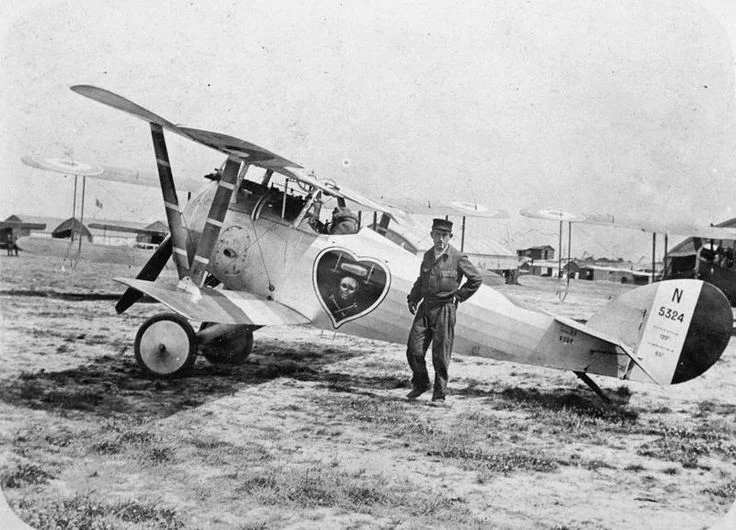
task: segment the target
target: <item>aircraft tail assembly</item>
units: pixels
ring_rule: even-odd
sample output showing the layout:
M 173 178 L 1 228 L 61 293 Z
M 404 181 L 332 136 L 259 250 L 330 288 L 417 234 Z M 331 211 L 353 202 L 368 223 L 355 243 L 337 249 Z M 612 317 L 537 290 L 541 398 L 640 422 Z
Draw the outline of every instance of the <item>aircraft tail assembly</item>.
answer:
M 635 289 L 612 301 L 590 319 L 585 326 L 588 332 L 592 329 L 616 340 L 624 355 L 619 356 L 618 377 L 622 379 L 645 381 L 653 380 L 660 385 L 677 384 L 697 377 L 713 365 L 720 357 L 732 335 L 733 319 L 730 303 L 723 293 L 712 285 L 698 280 L 672 280 L 655 283 Z

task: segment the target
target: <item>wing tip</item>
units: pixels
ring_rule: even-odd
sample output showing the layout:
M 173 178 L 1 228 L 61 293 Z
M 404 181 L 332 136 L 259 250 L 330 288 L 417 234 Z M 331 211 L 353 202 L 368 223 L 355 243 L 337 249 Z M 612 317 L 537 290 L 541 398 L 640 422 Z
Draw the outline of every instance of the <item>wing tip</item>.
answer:
M 81 95 L 89 97 L 89 93 L 96 91 L 100 91 L 107 92 L 107 91 L 101 88 L 92 85 L 84 84 L 79 84 L 75 85 L 72 85 L 69 87 L 72 91 Z

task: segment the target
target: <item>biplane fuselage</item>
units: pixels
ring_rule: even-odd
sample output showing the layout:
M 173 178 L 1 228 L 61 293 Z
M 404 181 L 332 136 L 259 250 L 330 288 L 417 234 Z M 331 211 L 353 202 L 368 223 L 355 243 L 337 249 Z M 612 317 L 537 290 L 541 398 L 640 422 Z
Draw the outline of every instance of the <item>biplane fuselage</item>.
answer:
M 315 233 L 305 220 L 295 227 L 287 212 L 298 212 L 300 204 L 284 208 L 283 192 L 271 193 L 270 200 L 264 202 L 265 188 L 260 195 L 251 188 L 242 187 L 229 207 L 218 241 L 211 256 L 209 272 L 222 283 L 226 292 L 246 291 L 291 308 L 317 327 L 369 338 L 402 344 L 406 341 L 413 317 L 407 309 L 407 296 L 419 272 L 421 258 L 405 250 L 365 225 L 357 234 L 333 235 Z M 457 353 L 650 382 L 650 377 L 637 367 L 615 342 L 587 332 L 581 324 L 517 305 L 500 293 L 483 285 L 477 293 L 459 306 L 454 349 Z M 372 268 L 375 285 L 350 316 L 335 314 L 328 302 L 331 285 L 344 276 L 352 276 L 363 282 L 372 280 L 365 277 Z M 199 236 L 207 206 L 211 203 L 216 184 L 212 183 L 191 199 L 184 213 L 195 241 Z M 633 318 L 640 328 L 649 315 L 637 309 Z M 698 299 L 700 283 L 687 286 L 688 291 L 693 290 L 692 305 Z M 335 267 L 335 261 L 341 257 L 343 262 Z M 299 200 L 287 195 L 288 202 Z

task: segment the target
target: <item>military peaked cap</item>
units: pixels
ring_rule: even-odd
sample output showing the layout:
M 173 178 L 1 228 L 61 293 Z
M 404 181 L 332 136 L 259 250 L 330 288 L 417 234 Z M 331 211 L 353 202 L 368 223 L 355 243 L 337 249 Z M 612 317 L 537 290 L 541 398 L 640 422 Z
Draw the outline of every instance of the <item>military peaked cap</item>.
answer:
M 433 219 L 432 230 L 444 230 L 442 231 L 452 232 L 453 223 L 449 220 L 438 218 Z

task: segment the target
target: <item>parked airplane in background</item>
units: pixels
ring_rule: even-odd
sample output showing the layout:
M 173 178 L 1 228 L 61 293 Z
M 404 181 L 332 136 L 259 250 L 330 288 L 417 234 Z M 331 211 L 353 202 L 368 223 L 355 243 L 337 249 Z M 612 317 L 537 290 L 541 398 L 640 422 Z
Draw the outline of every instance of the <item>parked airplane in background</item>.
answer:
M 96 263 L 112 263 L 133 266 L 139 266 L 147 262 L 158 245 L 145 241 L 159 239 L 161 235 L 159 230 L 142 228 L 132 228 L 122 222 L 94 222 L 84 225 L 76 218 L 69 218 L 59 225 L 56 235 L 42 237 L 36 234 L 23 237 L 17 239 L 17 247 L 26 254 L 58 258 L 66 262 L 72 267 L 80 260 Z M 101 233 L 109 235 L 124 232 L 137 234 L 144 237 L 140 242 L 132 235 L 126 242 L 117 244 L 99 243 L 91 234 L 92 229 L 105 230 Z
M 136 278 L 116 279 L 128 287 L 115 308 L 122 313 L 145 293 L 174 311 L 154 316 L 141 326 L 135 338 L 135 357 L 141 368 L 153 376 L 167 378 L 189 371 L 199 350 L 214 363 L 242 363 L 251 351 L 254 331 L 265 325 L 307 324 L 373 339 L 404 344 L 413 317 L 406 308 L 406 297 L 419 273 L 420 259 L 363 224 L 349 233 L 323 233 L 325 205 L 373 212 L 373 228 L 407 220 L 406 212 L 303 170 L 301 166 L 258 146 L 224 134 L 177 125 L 116 94 L 90 85 L 72 86 L 73 91 L 149 123 L 170 234 Z M 573 371 L 596 390 L 587 374 L 597 374 L 631 380 L 673 385 L 699 376 L 719 359 L 731 336 L 732 316 L 728 301 L 717 288 L 697 280 L 675 280 L 638 288 L 613 301 L 585 324 L 519 306 L 486 285 L 459 307 L 455 352 Z M 216 180 L 204 183 L 182 210 L 179 205 L 164 137 L 164 129 L 223 153 L 227 157 Z M 497 217 L 500 213 L 455 201 L 454 210 L 432 205 L 431 215 L 462 213 L 469 216 Z M 331 302 L 343 283 L 355 286 L 350 310 L 335 307 Z M 172 255 L 177 268 L 178 282 L 156 281 L 161 270 Z M 191 323 L 203 323 L 197 332 Z
M 558 209 L 547 208 L 536 210 L 521 210 L 521 214 L 527 217 L 546 220 L 552 220 L 560 222 L 560 247 L 562 239 L 562 224 L 568 222 L 568 262 L 570 258 L 570 242 L 572 225 L 576 223 L 634 229 L 652 234 L 652 276 L 654 280 L 656 241 L 657 234 L 664 234 L 664 267 L 663 279 L 677 279 L 688 278 L 697 279 L 713 284 L 725 294 L 732 306 L 736 306 L 736 267 L 734 263 L 734 248 L 736 244 L 736 227 L 730 226 L 731 222 L 716 226 L 700 226 L 684 223 L 661 223 L 645 222 L 632 218 L 618 217 L 607 214 L 577 214 Z M 670 235 L 692 236 L 689 239 L 679 244 L 669 252 L 668 245 Z
M 95 165 L 69 159 L 29 155 L 22 157 L 22 162 L 28 166 L 64 175 L 74 177 L 73 203 L 72 216 L 57 226 L 45 226 L 52 237 L 38 237 L 34 233 L 18 239 L 17 244 L 25 253 L 54 257 L 69 261 L 72 267 L 79 261 L 125 264 L 132 266 L 147 262 L 168 231 L 168 226 L 158 227 L 111 220 L 101 221 L 93 219 L 88 223 L 84 222 L 86 178 L 139 185 L 156 186 L 158 179 L 157 175 L 138 170 L 102 165 Z M 93 239 L 91 230 L 101 231 L 102 239 L 120 239 L 121 234 L 127 234 L 131 240 L 142 239 L 121 244 L 98 243 L 98 238 Z M 202 182 L 183 179 L 179 189 L 190 194 L 200 188 Z
M 708 238 L 693 236 L 673 247 L 665 259 L 665 277 L 673 279 L 680 278 L 696 278 L 711 283 L 724 292 L 732 306 L 736 307 L 736 236 L 728 238 Z M 714 228 L 729 228 L 733 230 L 734 219 L 715 226 Z

